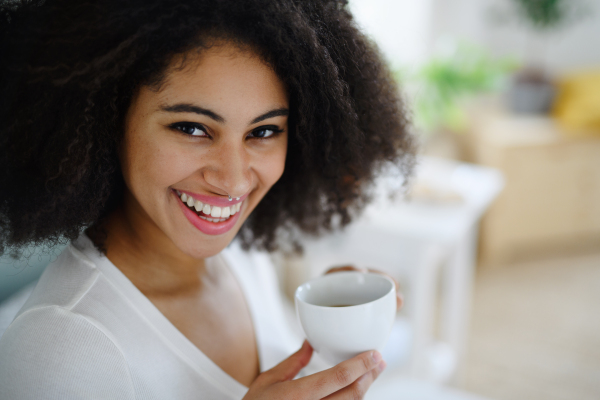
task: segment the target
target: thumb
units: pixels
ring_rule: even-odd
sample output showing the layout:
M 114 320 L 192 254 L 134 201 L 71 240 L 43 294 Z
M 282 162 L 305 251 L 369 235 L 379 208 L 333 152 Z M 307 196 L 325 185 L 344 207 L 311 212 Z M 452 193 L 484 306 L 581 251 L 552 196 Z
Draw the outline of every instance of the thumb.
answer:
M 306 339 L 301 348 L 295 353 L 265 373 L 265 383 L 268 385 L 279 382 L 287 381 L 293 379 L 300 371 L 303 368 L 308 364 L 312 356 L 313 349 Z

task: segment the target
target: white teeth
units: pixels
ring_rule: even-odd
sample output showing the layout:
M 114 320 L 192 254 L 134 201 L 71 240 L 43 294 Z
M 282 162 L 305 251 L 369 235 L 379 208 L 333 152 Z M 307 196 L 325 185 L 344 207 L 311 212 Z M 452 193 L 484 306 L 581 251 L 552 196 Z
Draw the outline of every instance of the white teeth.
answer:
M 241 203 L 234 204 L 236 205 L 231 206 L 231 215 L 235 215 L 240 209 Z
M 193 197 L 181 192 L 176 191 L 183 203 L 187 204 L 188 207 L 193 208 L 198 212 L 204 213 L 199 217 L 211 222 L 221 222 L 226 220 L 240 211 L 242 203 L 238 203 L 234 205 L 226 207 L 211 206 L 193 198 Z M 210 218 L 205 217 L 210 215 Z
M 225 218 L 227 218 L 231 215 L 231 211 L 230 207 L 224 207 L 221 212 L 221 218 L 227 219 Z

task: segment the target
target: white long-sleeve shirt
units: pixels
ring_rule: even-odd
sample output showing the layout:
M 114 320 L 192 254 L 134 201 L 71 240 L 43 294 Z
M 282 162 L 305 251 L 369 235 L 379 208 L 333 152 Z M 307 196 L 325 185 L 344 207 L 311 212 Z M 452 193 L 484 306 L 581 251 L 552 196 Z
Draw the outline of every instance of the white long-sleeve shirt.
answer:
M 103 255 L 94 247 L 88 236 L 83 236 L 66 248 L 56 261 L 47 267 L 31 296 L 0 340 L 0 399 L 161 399 L 241 399 L 247 391 L 245 387 L 223 371 L 195 346 Z M 270 369 L 298 349 L 301 343 L 289 330 L 286 324 L 274 272 L 268 256 L 260 253 L 246 253 L 234 244 L 217 256 L 207 259 L 207 263 L 221 263 L 230 268 L 240 283 L 252 317 L 257 343 L 261 372 Z

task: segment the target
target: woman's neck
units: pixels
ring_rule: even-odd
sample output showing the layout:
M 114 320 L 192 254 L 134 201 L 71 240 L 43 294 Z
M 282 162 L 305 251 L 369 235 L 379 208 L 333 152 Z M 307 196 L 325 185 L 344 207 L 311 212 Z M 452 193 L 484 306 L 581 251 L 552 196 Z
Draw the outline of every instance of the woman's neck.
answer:
M 103 245 L 107 258 L 129 278 L 139 290 L 147 296 L 181 293 L 199 289 L 207 275 L 218 274 L 218 271 L 207 271 L 204 259 L 195 259 L 184 253 L 145 215 L 143 210 L 125 204 L 115 210 L 101 226 L 90 229 L 88 234 L 94 242 L 94 237 L 99 237 L 101 232 L 105 237 Z

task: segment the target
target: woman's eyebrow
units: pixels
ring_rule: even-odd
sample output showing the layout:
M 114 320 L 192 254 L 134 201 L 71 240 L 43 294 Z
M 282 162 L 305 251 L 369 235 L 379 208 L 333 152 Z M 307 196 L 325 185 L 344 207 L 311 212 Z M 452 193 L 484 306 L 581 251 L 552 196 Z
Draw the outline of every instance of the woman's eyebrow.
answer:
M 162 111 L 180 113 L 194 113 L 207 116 L 216 121 L 221 123 L 225 122 L 225 118 L 210 110 L 188 103 L 179 103 L 172 105 L 161 105 L 160 110 Z M 282 116 L 289 116 L 289 109 L 285 108 L 279 108 L 267 112 L 255 118 L 250 124 L 254 124 L 273 117 Z
M 187 103 L 180 103 L 173 105 L 161 105 L 160 110 L 169 112 L 184 113 L 194 113 L 207 116 L 212 119 L 216 121 L 221 123 L 226 122 L 224 118 L 211 110 L 205 109 L 195 105 Z
M 285 108 L 281 108 L 279 109 L 275 109 L 268 112 L 259 116 L 253 120 L 252 120 L 251 124 L 254 124 L 260 122 L 264 120 L 278 116 L 288 116 L 289 114 L 289 109 Z

